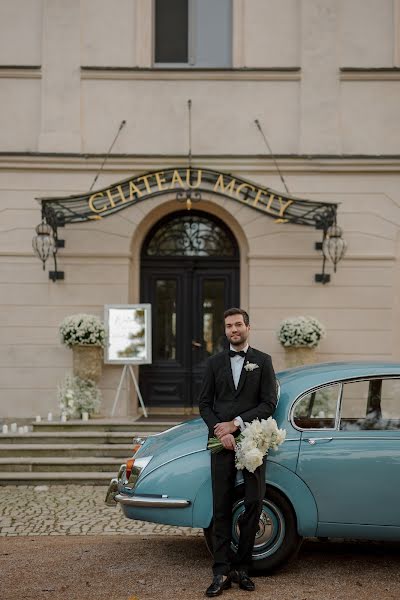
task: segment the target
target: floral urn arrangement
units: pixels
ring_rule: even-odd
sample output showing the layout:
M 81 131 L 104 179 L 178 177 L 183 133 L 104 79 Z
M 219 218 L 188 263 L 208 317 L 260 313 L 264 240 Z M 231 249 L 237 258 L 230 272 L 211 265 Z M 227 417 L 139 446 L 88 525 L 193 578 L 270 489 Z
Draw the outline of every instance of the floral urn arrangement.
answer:
M 61 342 L 73 350 L 73 371 L 74 375 L 84 380 L 90 380 L 96 382 L 100 379 L 102 373 L 103 355 L 103 350 L 105 343 L 105 330 L 103 322 L 96 316 L 82 313 L 69 316 L 62 321 L 59 328 Z
M 315 362 L 315 351 L 321 339 L 326 336 L 326 331 L 324 326 L 315 318 L 311 316 L 299 316 L 285 319 L 281 322 L 278 330 L 277 335 L 279 341 L 285 349 L 286 366 L 289 368 Z
M 93 414 L 98 411 L 101 401 L 101 392 L 97 387 L 95 381 L 83 379 L 74 375 L 67 375 L 62 385 L 58 387 L 58 398 L 61 414 L 70 419 L 77 418 L 81 418 L 85 413 L 88 415 Z

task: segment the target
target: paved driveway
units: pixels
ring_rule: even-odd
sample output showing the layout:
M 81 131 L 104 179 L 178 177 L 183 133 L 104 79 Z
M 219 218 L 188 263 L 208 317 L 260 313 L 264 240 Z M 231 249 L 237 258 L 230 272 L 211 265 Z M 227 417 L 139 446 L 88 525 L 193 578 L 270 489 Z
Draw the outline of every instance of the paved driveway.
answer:
M 210 570 L 211 560 L 205 547 L 200 530 L 159 526 L 127 521 L 120 511 L 103 506 L 104 488 L 79 488 L 75 486 L 59 486 L 50 488 L 47 492 L 24 486 L 9 486 L 0 490 L 0 600 L 160 600 L 187 600 L 204 598 L 204 591 L 211 579 Z M 338 541 L 324 543 L 308 539 L 303 545 L 298 558 L 284 570 L 271 576 L 256 578 L 257 589 L 251 596 L 235 587 L 222 595 L 226 600 L 250 597 L 254 600 L 398 600 L 400 593 L 400 544 Z

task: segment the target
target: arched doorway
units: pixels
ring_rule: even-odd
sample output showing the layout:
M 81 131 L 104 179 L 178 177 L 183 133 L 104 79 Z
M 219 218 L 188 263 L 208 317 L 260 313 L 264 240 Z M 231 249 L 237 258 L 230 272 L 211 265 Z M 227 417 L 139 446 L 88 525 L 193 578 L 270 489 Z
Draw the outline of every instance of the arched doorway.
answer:
M 150 407 L 179 407 L 190 409 L 195 405 L 201 383 L 206 358 L 221 350 L 226 345 L 222 319 L 223 311 L 230 306 L 239 305 L 239 249 L 236 239 L 228 227 L 219 219 L 205 212 L 193 210 L 175 212 L 163 218 L 150 230 L 143 243 L 141 254 L 141 269 L 140 300 L 152 304 L 152 334 L 153 364 L 140 366 L 140 384 L 146 405 Z

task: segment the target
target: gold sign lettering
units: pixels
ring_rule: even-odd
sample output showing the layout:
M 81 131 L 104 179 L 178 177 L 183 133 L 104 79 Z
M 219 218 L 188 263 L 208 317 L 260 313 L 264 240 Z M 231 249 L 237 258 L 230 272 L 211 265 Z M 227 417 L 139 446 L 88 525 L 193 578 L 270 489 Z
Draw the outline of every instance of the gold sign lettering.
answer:
M 184 184 L 178 170 L 174 170 L 173 173 L 171 181 L 170 189 L 176 186 L 177 183 L 182 189 L 184 188 Z
M 276 222 L 281 223 L 291 221 L 290 217 L 285 214 L 287 210 L 296 200 L 283 197 L 269 190 L 235 178 L 228 174 L 211 171 L 204 171 L 200 169 L 182 168 L 160 171 L 140 176 L 87 196 L 89 209 L 93 214 L 86 218 L 97 220 L 108 215 L 111 210 L 122 204 L 131 203 L 137 199 L 152 195 L 158 192 L 167 192 L 172 189 L 191 189 L 204 188 L 228 196 L 237 201 L 245 203 L 276 218 Z
M 123 202 L 127 201 L 126 200 L 121 185 L 118 185 L 117 187 L 116 185 L 117 193 L 112 194 L 110 189 L 106 189 L 106 193 L 109 199 L 110 203 L 114 209 L 115 205 L 114 199 L 119 199 Z
M 155 177 L 159 191 L 166 191 L 168 187 L 164 187 L 163 188 L 162 183 L 166 183 L 166 180 L 164 176 L 163 178 L 164 172 L 157 172 L 156 174 L 155 172 Z
M 239 193 L 245 193 L 241 191 L 246 188 L 248 189 L 251 189 L 254 193 L 255 191 L 255 187 L 249 184 L 246 183 L 242 183 L 244 184 L 239 185 L 236 190 L 236 195 L 239 200 Z
M 285 211 L 293 202 L 293 200 L 289 200 L 284 203 L 281 197 L 279 197 L 279 201 L 280 205 L 279 214 L 280 217 L 283 217 Z
M 107 205 L 106 204 L 101 208 L 96 208 L 94 204 L 94 201 L 98 198 L 104 197 L 104 196 L 103 192 L 99 192 L 90 196 L 89 201 L 89 206 L 92 211 L 96 213 L 102 212 L 103 211 L 107 209 Z
M 137 181 L 144 181 L 147 192 L 150 194 L 151 192 L 152 191 L 148 181 L 148 179 L 151 175 L 147 176 L 142 176 L 137 178 Z
M 235 178 L 231 179 L 230 183 L 226 185 L 225 186 L 224 179 L 224 175 L 220 174 L 214 187 L 214 191 L 217 192 L 219 188 L 221 189 L 221 193 L 228 194 L 231 196 L 233 196 L 236 180 Z
M 133 200 L 134 193 L 135 195 L 136 193 L 138 197 L 142 197 L 143 194 L 142 193 L 138 187 L 131 181 L 129 182 L 130 193 L 129 197 L 129 201 Z
M 199 187 L 201 183 L 202 175 L 202 170 L 197 170 L 197 181 L 195 185 L 192 184 L 191 180 L 191 176 L 193 172 L 192 170 L 188 169 L 186 171 L 186 182 L 188 187 L 192 189 L 195 189 Z

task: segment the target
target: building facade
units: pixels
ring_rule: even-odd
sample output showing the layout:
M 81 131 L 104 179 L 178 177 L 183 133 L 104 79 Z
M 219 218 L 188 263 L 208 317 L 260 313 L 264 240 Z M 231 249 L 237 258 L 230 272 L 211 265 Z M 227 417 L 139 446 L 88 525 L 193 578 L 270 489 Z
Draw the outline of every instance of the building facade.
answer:
M 104 305 L 151 302 L 153 310 L 153 364 L 140 369 L 140 381 L 147 406 L 189 410 L 193 407 L 204 358 L 221 346 L 221 313 L 226 306 L 238 303 L 251 314 L 251 344 L 272 354 L 276 369 L 284 367 L 284 354 L 275 333 L 284 317 L 309 314 L 320 319 L 329 333 L 318 348 L 318 360 L 400 359 L 400 247 L 399 243 L 400 163 L 400 0 L 121 0 L 2 0 L 0 7 L 0 324 L 0 416 L 23 417 L 58 411 L 56 389 L 72 366 L 71 352 L 59 343 L 58 325 L 65 316 L 83 312 L 103 316 Z M 287 197 L 284 181 L 291 197 L 338 204 L 337 219 L 348 245 L 346 255 L 325 286 L 314 279 L 321 271 L 322 253 L 314 247 L 321 238 L 321 230 L 281 220 L 278 214 L 263 214 L 241 200 L 225 178 L 223 190 L 208 187 L 190 209 L 176 197 L 180 182 L 164 184 L 167 171 L 220 173 Z M 93 213 L 101 216 L 107 189 L 118 195 L 118 182 L 157 172 L 148 195 L 106 217 L 66 224 L 58 233 L 66 242 L 57 255 L 58 268 L 66 274 L 64 280 L 52 282 L 36 256 L 31 252 L 34 229 L 42 217 L 38 199 L 88 193 L 113 141 L 116 140 L 91 193 Z M 102 414 L 110 414 L 122 368 L 106 364 L 100 384 L 103 395 Z M 128 392 L 118 405 L 117 415 L 133 415 L 137 410 L 136 398 Z M 283 182 L 254 120 L 259 120 L 283 176 Z M 188 99 L 191 103 L 191 137 L 189 133 Z M 198 252 L 199 237 L 208 241 Z

